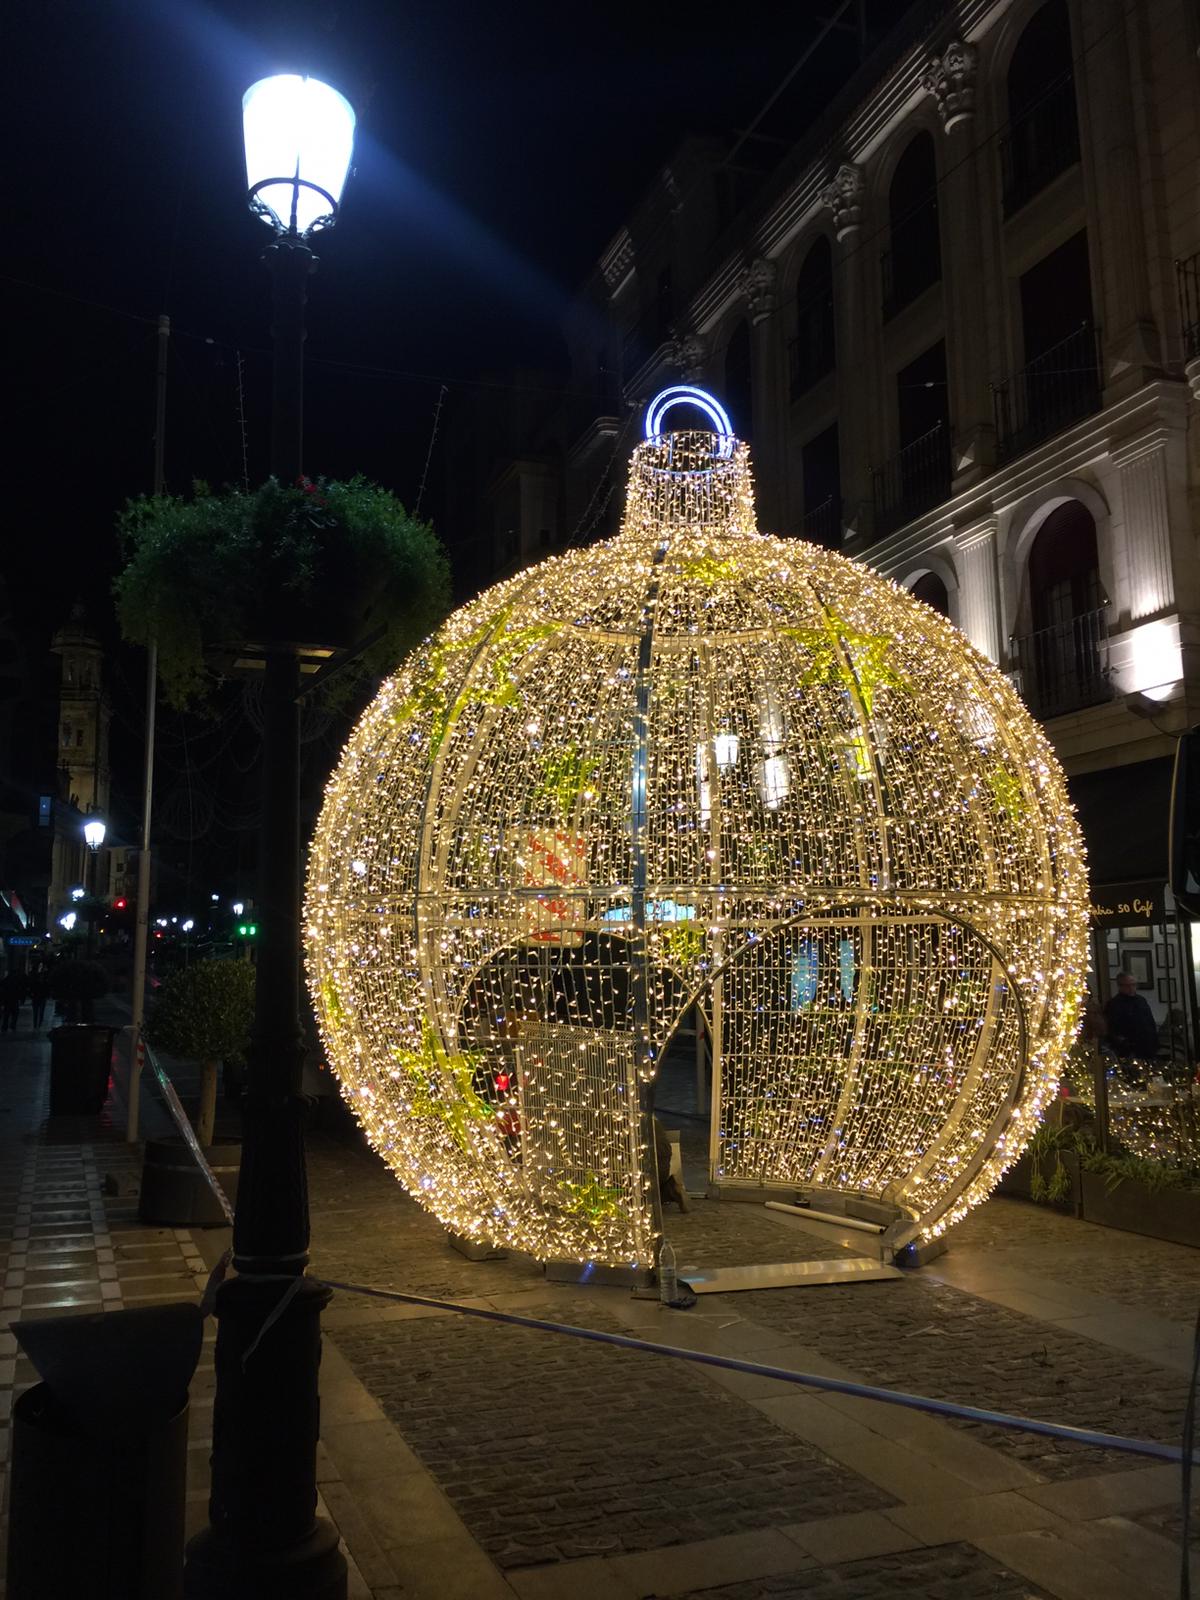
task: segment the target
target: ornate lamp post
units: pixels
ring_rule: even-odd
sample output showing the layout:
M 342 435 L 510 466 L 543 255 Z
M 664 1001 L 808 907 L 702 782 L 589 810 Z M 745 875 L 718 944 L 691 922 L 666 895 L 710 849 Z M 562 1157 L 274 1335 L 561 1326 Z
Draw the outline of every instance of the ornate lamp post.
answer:
M 347 1573 L 332 1524 L 316 1517 L 315 1451 L 318 1431 L 319 1314 L 329 1295 L 306 1278 L 309 1226 L 301 1099 L 299 730 L 297 696 L 303 640 L 270 637 L 264 641 L 263 822 L 260 853 L 260 926 L 255 1025 L 244 1114 L 242 1163 L 233 1240 L 234 1276 L 218 1292 L 217 1384 L 210 1525 L 189 1546 L 186 1589 L 193 1596 L 287 1596 L 338 1600 L 346 1594 Z M 273 276 L 273 369 L 272 472 L 282 484 L 294 483 L 301 473 L 306 280 L 318 264 L 308 241 L 334 222 L 350 164 L 355 124 L 354 110 L 336 90 L 311 78 L 285 75 L 260 80 L 244 94 L 243 111 L 249 204 L 275 234 L 263 257 Z

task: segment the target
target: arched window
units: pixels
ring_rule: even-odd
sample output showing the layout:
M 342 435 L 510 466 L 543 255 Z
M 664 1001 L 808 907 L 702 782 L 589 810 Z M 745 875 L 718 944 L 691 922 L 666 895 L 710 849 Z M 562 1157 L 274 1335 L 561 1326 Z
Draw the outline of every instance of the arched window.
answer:
M 1069 15 L 1066 0 L 1049 0 L 1029 21 L 1019 39 L 1011 59 L 1006 79 L 1009 125 L 1001 145 L 1005 216 L 1011 215 L 1079 159 L 1079 140 Z
M 735 434 L 743 440 L 751 440 L 753 433 L 753 396 L 750 324 L 743 320 L 735 327 L 726 347 L 724 363 L 724 393 L 722 397 L 730 416 Z
M 897 164 L 889 190 L 890 249 L 882 257 L 884 316 L 891 317 L 941 278 L 941 268 L 935 147 L 930 133 L 921 130 L 912 138 Z
M 796 292 L 796 333 L 790 345 L 790 368 L 791 394 L 793 399 L 805 392 L 834 368 L 835 349 L 832 251 L 828 239 L 821 235 L 807 252 L 797 279 Z
M 1049 514 L 1036 536 L 1028 558 L 1032 632 L 1016 643 L 1023 691 L 1032 708 L 1041 716 L 1054 716 L 1108 699 L 1106 599 L 1100 577 L 1095 520 L 1084 505 L 1073 499 Z
M 949 600 L 947 588 L 943 580 L 935 572 L 926 572 L 911 585 L 910 593 L 917 599 L 927 604 L 943 616 L 949 617 Z

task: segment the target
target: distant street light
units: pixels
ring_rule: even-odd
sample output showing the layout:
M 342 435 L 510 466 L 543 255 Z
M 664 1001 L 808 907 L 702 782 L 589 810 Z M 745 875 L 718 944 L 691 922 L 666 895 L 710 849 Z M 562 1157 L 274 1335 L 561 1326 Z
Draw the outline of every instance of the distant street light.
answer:
M 87 911 L 88 932 L 87 949 L 89 956 L 94 956 L 96 945 L 95 914 L 97 889 L 96 880 L 97 871 L 96 858 L 106 836 L 106 825 L 102 817 L 96 812 L 91 812 L 84 821 L 82 831 L 88 851 L 84 887 L 90 889 Z
M 58 919 L 60 924 L 66 932 L 70 932 L 74 929 L 77 919 L 77 913 L 73 910 L 65 913 Z
M 72 900 L 77 902 L 82 900 L 85 896 L 86 892 L 85 888 L 81 886 L 76 886 L 71 891 L 71 896 Z
M 186 1585 L 189 1597 L 286 1593 L 295 1600 L 345 1600 L 348 1573 L 333 1524 L 315 1516 L 320 1315 L 330 1293 L 307 1278 L 309 1234 L 302 1095 L 303 1036 L 300 1020 L 299 656 L 296 641 L 269 637 L 263 644 L 262 818 L 256 910 L 261 915 L 254 1023 L 243 1117 L 242 1160 L 233 1236 L 233 1276 L 216 1292 L 217 1339 L 210 1524 L 189 1543 Z M 271 473 L 282 486 L 301 480 L 306 284 L 317 263 L 308 238 L 335 223 L 352 156 L 356 116 L 347 99 L 313 78 L 285 75 L 255 82 L 242 99 L 248 202 L 275 235 L 263 256 L 273 276 Z M 270 1354 L 256 1349 L 269 1323 Z
M 244 903 L 241 901 L 237 901 L 233 903 L 231 908 L 235 916 L 240 917 L 244 911 Z

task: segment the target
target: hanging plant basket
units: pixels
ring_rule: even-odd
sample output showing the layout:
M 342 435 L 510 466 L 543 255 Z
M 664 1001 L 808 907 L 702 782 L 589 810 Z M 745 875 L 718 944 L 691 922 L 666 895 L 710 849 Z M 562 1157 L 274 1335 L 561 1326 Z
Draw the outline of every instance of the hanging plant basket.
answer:
M 345 648 L 377 635 L 343 684 L 387 670 L 441 617 L 449 601 L 448 560 L 429 524 L 413 519 L 393 495 L 359 476 L 344 482 L 303 479 L 291 486 L 271 479 L 253 493 L 232 489 L 213 494 L 200 484 L 191 497 L 143 497 L 128 504 L 118 524 L 127 563 L 115 587 L 122 634 L 130 642 L 159 645 L 159 669 L 167 699 L 180 706 L 204 697 L 215 665 L 227 668 L 240 652 L 287 646 L 313 654 Z

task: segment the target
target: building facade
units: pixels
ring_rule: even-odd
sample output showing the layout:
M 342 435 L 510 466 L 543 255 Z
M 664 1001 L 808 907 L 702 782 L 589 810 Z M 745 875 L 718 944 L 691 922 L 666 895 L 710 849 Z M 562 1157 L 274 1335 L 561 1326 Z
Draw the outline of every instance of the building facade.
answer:
M 747 186 L 712 142 L 688 142 L 625 222 L 581 292 L 568 329 L 573 390 L 597 397 L 566 440 L 566 523 L 596 534 L 611 530 L 638 406 L 666 381 L 699 381 L 719 394 L 755 453 L 762 527 L 814 539 L 865 561 L 950 616 L 1007 673 L 1044 724 L 1066 768 L 1088 842 L 1096 915 L 1095 980 L 1103 1000 L 1119 967 L 1131 965 L 1163 1031 L 1197 1054 L 1196 959 L 1167 890 L 1167 813 L 1175 735 L 1200 721 L 1200 565 L 1196 545 L 1200 371 L 1200 92 L 1197 14 L 1184 0 L 963 0 L 913 8 L 801 140 Z

